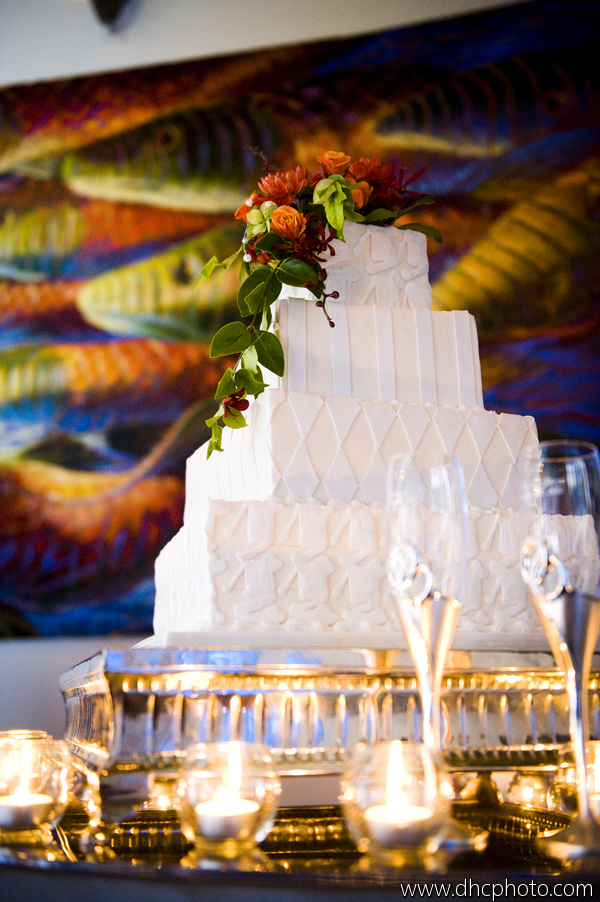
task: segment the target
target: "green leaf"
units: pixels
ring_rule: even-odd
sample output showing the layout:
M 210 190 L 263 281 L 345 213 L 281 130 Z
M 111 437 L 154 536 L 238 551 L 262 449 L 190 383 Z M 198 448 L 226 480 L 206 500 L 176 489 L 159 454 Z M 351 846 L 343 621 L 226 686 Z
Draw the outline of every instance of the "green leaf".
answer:
M 406 230 L 408 229 L 423 233 L 434 240 L 439 244 L 443 244 L 443 237 L 440 231 L 436 228 L 432 226 L 419 223 L 409 223 L 397 227 L 400 229 Z
M 222 267 L 225 271 L 230 268 L 242 251 L 241 245 L 237 250 L 223 261 L 219 261 L 217 257 L 213 255 L 209 261 L 204 265 L 200 271 L 199 277 L 197 283 L 198 286 L 202 285 L 213 273 L 217 267 Z
M 251 342 L 251 337 L 246 326 L 240 322 L 234 322 L 225 325 L 218 331 L 211 341 L 210 352 L 210 357 L 218 357 L 231 354 L 239 353 L 247 349 Z
M 313 204 L 324 204 L 326 218 L 329 223 L 337 232 L 337 237 L 343 240 L 343 231 L 344 215 L 346 210 L 350 212 L 349 219 L 354 213 L 354 201 L 351 190 L 351 183 L 339 174 L 333 174 L 319 181 L 313 191 Z
M 400 211 L 397 215 L 399 217 L 404 215 L 411 211 L 417 207 L 423 205 L 429 205 L 434 203 L 434 198 L 432 194 L 424 194 L 423 196 L 415 199 L 409 204 Z
M 239 310 L 242 316 L 249 316 L 255 311 L 251 309 L 247 301 L 247 296 L 253 292 L 257 288 L 265 285 L 269 278 L 271 270 L 265 267 L 262 267 L 253 271 L 244 281 L 240 287 L 237 300 Z
M 398 218 L 398 214 L 383 208 L 377 208 L 365 217 L 364 221 L 367 223 L 372 223 L 384 221 L 392 221 Z
M 365 221 L 365 217 L 353 208 L 355 207 L 345 204 L 343 210 L 345 219 L 351 221 L 360 223 Z
M 226 370 L 217 387 L 214 397 L 218 399 L 226 397 L 234 393 L 238 389 L 236 376 L 232 368 L 228 367 Z
M 255 334 L 259 336 L 253 344 L 257 352 L 259 362 L 268 369 L 278 376 L 283 376 L 285 365 L 283 350 L 280 340 L 276 335 L 270 332 L 260 330 L 256 330 Z
M 254 246 L 257 250 L 270 253 L 277 256 L 277 252 L 273 252 L 273 247 L 276 245 L 286 244 L 285 239 L 279 234 L 277 232 L 271 231 L 256 242 Z
M 270 385 L 264 381 L 262 372 L 259 366 L 257 366 L 255 377 L 255 385 L 259 387 L 256 388 L 252 394 L 256 397 L 264 391 Z
M 238 295 L 238 306 L 243 316 L 255 313 L 266 305 L 269 306 L 277 300 L 282 287 L 275 277 L 272 269 L 265 267 L 254 271 L 241 286 Z
M 209 261 L 204 265 L 200 271 L 200 276 L 202 281 L 207 279 L 211 276 L 215 269 L 217 267 L 222 265 L 216 256 L 213 255 Z
M 337 183 L 342 182 L 346 184 L 349 184 L 345 178 L 340 173 L 334 173 L 318 181 L 313 190 L 313 203 L 323 203 L 326 198 L 336 191 L 338 186 Z
M 232 254 L 223 261 L 222 260 L 222 265 L 225 270 L 228 270 L 236 260 L 243 252 L 243 247 L 242 245 Z
M 262 373 L 258 378 L 251 370 L 245 369 L 239 369 L 235 375 L 235 390 L 237 391 L 243 388 L 246 390 L 247 394 L 255 396 L 263 392 L 267 385 L 262 379 Z
M 209 459 L 213 451 L 218 451 L 222 453 L 223 449 L 221 445 L 222 431 L 222 427 L 215 423 L 212 427 L 212 436 L 208 443 L 207 452 L 207 459 Z
M 328 200 L 337 192 L 337 186 L 333 183 L 332 183 L 327 179 L 319 181 L 315 187 L 313 195 L 313 203 L 325 205 Z
M 316 270 L 304 261 L 293 258 L 287 260 L 278 267 L 276 273 L 278 278 L 282 283 L 296 287 L 303 287 L 307 282 L 313 285 L 318 285 L 319 281 L 318 274 Z
M 208 426 L 214 430 L 214 429 L 224 412 L 224 408 L 223 404 L 220 404 L 218 409 L 214 416 L 210 418 L 205 421 L 207 426 Z
M 270 281 L 266 283 L 262 289 L 259 287 L 246 296 L 246 301 L 253 313 L 266 307 L 270 307 L 278 298 L 281 292 L 281 284 L 275 277 L 274 273 L 271 273 Z
M 325 202 L 325 210 L 327 219 L 330 225 L 337 231 L 343 230 L 344 216 L 344 207 L 346 200 L 346 196 L 342 188 L 339 188 L 335 195 L 331 196 Z
M 242 412 L 232 407 L 228 407 L 226 413 L 223 418 L 224 425 L 234 429 L 245 427 L 247 424 L 244 416 Z
M 256 373 L 258 370 L 258 356 L 256 350 L 252 344 L 241 355 L 239 363 L 241 367 Z
M 271 325 L 273 317 L 271 307 L 266 307 L 263 311 L 259 328 L 265 331 L 269 329 Z

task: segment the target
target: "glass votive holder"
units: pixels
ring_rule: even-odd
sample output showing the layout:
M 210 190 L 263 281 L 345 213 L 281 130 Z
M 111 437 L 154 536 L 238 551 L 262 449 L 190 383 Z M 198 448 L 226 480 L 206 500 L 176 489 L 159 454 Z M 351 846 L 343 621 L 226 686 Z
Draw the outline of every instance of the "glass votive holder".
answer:
M 188 750 L 178 790 L 181 806 L 182 826 L 187 839 L 209 849 L 212 854 L 231 858 L 244 854 L 249 848 L 263 840 L 273 827 L 281 786 L 268 751 L 264 746 L 243 742 L 231 741 L 198 745 Z
M 348 768 L 341 781 L 341 802 L 345 820 L 359 851 L 395 866 L 420 863 L 438 850 L 450 817 L 449 782 L 446 778 L 440 762 L 423 744 L 400 741 L 387 741 L 370 744 L 360 744 L 353 752 Z
M 69 802 L 72 782 L 72 770 L 70 754 L 65 743 L 48 736 L 35 736 L 29 731 L 11 731 L 0 735 L 0 843 L 52 842 L 51 829 L 61 818 Z
M 506 801 L 527 808 L 549 809 L 549 779 L 545 773 L 529 773 L 517 772 L 512 777 L 506 793 Z

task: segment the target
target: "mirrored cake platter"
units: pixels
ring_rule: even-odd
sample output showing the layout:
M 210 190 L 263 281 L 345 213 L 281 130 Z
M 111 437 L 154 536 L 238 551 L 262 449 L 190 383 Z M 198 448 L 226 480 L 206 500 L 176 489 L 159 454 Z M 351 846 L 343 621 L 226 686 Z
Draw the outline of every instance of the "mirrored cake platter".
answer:
M 270 750 L 281 777 L 342 774 L 355 743 L 380 739 L 420 740 L 420 709 L 417 683 L 407 651 L 388 649 L 323 647 L 305 648 L 219 645 L 203 647 L 159 647 L 107 648 L 62 674 L 60 685 L 66 705 L 65 737 L 79 770 L 98 785 L 104 820 L 122 821 L 175 778 L 188 748 L 199 742 L 238 740 L 264 743 Z M 450 652 L 443 687 L 444 757 L 449 769 L 456 772 L 555 771 L 565 756 L 569 742 L 568 708 L 563 679 L 550 653 Z M 590 739 L 600 739 L 600 667 L 594 666 L 590 681 Z

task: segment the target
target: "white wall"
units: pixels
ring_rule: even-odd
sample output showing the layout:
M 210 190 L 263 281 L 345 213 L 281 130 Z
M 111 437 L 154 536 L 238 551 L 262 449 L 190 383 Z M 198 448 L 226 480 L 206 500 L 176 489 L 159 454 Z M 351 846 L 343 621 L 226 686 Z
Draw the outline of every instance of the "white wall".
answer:
M 122 27 L 114 34 L 97 18 L 90 0 L 0 0 L 0 86 L 156 64 L 338 37 L 349 37 L 524 1 L 522 0 L 343 0 L 175 0 L 130 0 L 125 8 Z
M 17 729 L 35 729 L 44 730 L 56 738 L 62 738 L 65 724 L 65 707 L 58 683 L 60 675 L 75 665 L 91 657 L 104 647 L 130 647 L 144 636 L 118 637 L 109 636 L 104 638 L 88 637 L 69 639 L 0 639 L 0 730 Z

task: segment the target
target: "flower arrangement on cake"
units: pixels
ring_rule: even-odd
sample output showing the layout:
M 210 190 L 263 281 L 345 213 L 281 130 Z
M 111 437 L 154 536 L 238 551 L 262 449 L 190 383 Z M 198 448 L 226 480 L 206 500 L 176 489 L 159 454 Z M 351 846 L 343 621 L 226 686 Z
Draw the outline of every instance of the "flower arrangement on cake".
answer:
M 237 252 L 221 263 L 214 256 L 202 270 L 201 281 L 211 276 L 217 267 L 228 268 L 242 254 L 243 280 L 236 300 L 243 321 L 229 323 L 220 328 L 211 342 L 210 357 L 238 355 L 234 366 L 227 368 L 214 394 L 220 405 L 214 416 L 206 421 L 213 433 L 206 452 L 221 451 L 222 427 L 238 428 L 246 426 L 244 414 L 249 405 L 248 396 L 257 397 L 267 386 L 263 378 L 261 366 L 282 377 L 284 371 L 284 353 L 278 336 L 270 330 L 273 305 L 280 295 L 284 285 L 306 288 L 314 295 L 316 305 L 322 309 L 331 328 L 335 325 L 327 310 L 327 299 L 338 299 L 338 292 L 327 293 L 327 258 L 335 255 L 334 239 L 344 241 L 344 221 L 422 231 L 441 243 L 441 234 L 433 227 L 414 222 L 398 225 L 396 220 L 420 205 L 433 203 L 432 195 L 415 191 L 408 187 L 423 173 L 424 167 L 407 178 L 405 169 L 396 170 L 390 164 L 382 166 L 378 158 L 353 160 L 345 153 L 330 151 L 317 158 L 321 168 L 314 174 L 304 167 L 270 173 L 259 182 L 258 187 L 237 211 L 234 217 L 246 223 L 243 241 Z

